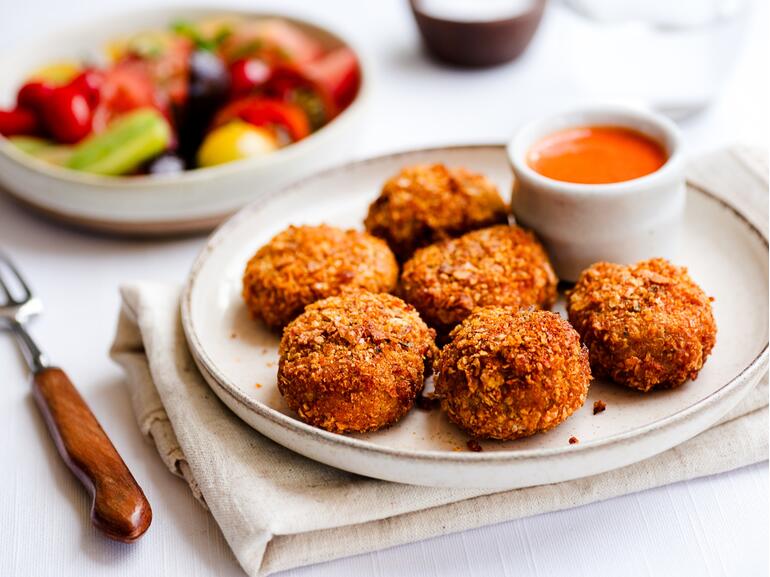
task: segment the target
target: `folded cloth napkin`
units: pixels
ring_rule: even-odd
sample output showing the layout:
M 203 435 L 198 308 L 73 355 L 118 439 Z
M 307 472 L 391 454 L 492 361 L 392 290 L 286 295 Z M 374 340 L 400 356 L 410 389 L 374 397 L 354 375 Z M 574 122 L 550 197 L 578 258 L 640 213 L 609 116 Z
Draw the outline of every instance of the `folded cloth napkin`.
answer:
M 402 485 L 357 476 L 312 461 L 279 446 L 250 428 L 218 400 L 198 373 L 185 342 L 179 316 L 179 286 L 135 282 L 122 288 L 123 306 L 111 355 L 125 370 L 135 412 L 142 433 L 153 441 L 169 470 L 185 479 L 196 497 L 210 510 L 243 568 L 251 577 L 365 552 L 525 516 L 572 507 L 678 481 L 718 473 L 768 459 L 768 383 L 766 375 L 744 401 L 710 429 L 674 449 L 625 468 L 574 481 L 496 493 L 480 490 L 439 489 Z M 767 180 L 761 185 L 764 207 L 756 195 L 742 196 L 751 203 L 752 219 L 767 228 Z M 723 152 L 718 158 L 753 171 L 767 162 L 754 154 L 747 160 L 734 150 L 728 159 Z M 700 187 L 713 182 L 714 158 L 698 174 Z M 724 177 L 724 171 L 716 170 L 717 180 Z

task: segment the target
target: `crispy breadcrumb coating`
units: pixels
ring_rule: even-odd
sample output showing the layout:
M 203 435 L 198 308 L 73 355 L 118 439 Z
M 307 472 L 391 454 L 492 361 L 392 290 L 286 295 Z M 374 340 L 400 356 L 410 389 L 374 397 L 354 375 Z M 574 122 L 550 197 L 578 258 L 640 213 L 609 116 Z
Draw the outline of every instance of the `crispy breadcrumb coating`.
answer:
M 581 335 L 590 352 L 591 365 L 595 375 L 606 376 L 623 385 L 646 392 L 656 388 L 669 388 L 682 385 L 687 379 L 695 379 L 715 344 L 717 330 L 711 307 L 711 300 L 689 276 L 686 268 L 674 266 L 664 259 L 656 258 L 628 266 L 603 262 L 596 263 L 582 273 L 573 290 L 568 293 L 569 320 Z
M 508 222 L 508 210 L 494 185 L 485 176 L 460 168 L 448 168 L 442 164 L 409 166 L 386 182 L 379 197 L 371 204 L 365 223 L 367 231 L 386 240 L 398 258 L 403 261 L 409 258 L 416 249 L 440 241 L 459 236 L 471 230 Z
M 398 275 L 398 266 L 394 256 L 385 242 L 364 232 L 341 229 L 325 225 L 315 226 L 292 226 L 278 234 L 269 242 L 258 250 L 248 263 L 243 276 L 243 299 L 253 318 L 262 320 L 272 328 L 281 328 L 302 312 L 305 306 L 320 299 L 340 293 L 343 289 L 358 288 L 376 292 L 388 292 L 395 288 Z
M 450 333 L 451 341 L 444 347 L 436 364 L 435 390 L 449 419 L 476 438 L 514 439 L 549 430 L 562 422 L 585 403 L 591 378 L 587 349 L 582 345 L 576 331 L 556 313 L 503 307 L 486 307 L 477 309 Z
M 504 306 L 550 308 L 556 300 L 557 279 L 544 249 L 530 232 L 515 226 L 501 225 L 467 233 L 462 237 L 420 249 L 403 267 L 400 290 L 406 301 L 414 305 L 428 324 L 436 329 L 442 341 L 450 330 L 468 316 L 478 306 L 499 305 Z
M 337 433 L 373 431 L 394 424 L 411 409 L 437 354 L 434 340 L 435 332 L 427 327 L 414 308 L 393 295 L 360 291 L 348 291 L 342 295 L 328 298 L 307 306 L 304 312 L 284 329 L 279 351 L 278 387 L 290 408 L 309 424 Z

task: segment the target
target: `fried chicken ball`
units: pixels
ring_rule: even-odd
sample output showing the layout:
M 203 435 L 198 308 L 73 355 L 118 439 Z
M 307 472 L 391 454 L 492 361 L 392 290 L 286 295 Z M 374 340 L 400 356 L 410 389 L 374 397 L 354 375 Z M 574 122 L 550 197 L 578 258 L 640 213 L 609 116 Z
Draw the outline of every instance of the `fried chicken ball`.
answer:
M 249 311 L 254 319 L 261 319 L 272 328 L 283 327 L 301 312 L 305 306 L 317 300 L 340 293 L 343 289 L 359 288 L 375 292 L 388 292 L 395 288 L 398 276 L 398 266 L 394 256 L 385 242 L 364 232 L 340 229 L 325 225 L 315 226 L 290 226 L 257 251 L 249 261 L 244 272 L 242 296 Z
M 366 229 L 374 235 L 385 239 L 398 258 L 403 261 L 409 258 L 416 249 L 440 241 L 459 236 L 469 231 L 497 224 L 507 223 L 507 208 L 494 185 L 485 176 L 460 168 L 448 168 L 442 164 L 409 166 L 386 182 L 379 197 L 372 203 L 365 221 Z
M 467 233 L 461 237 L 420 249 L 403 267 L 400 289 L 405 300 L 415 306 L 427 323 L 436 329 L 442 339 L 478 306 L 497 305 L 523 307 L 534 305 L 539 308 L 549 308 L 555 303 L 557 280 L 545 250 L 530 232 L 515 226 L 501 225 Z
M 279 351 L 278 387 L 290 408 L 309 424 L 337 433 L 373 431 L 394 424 L 411 409 L 435 358 L 434 332 L 425 325 L 414 308 L 393 295 L 360 291 L 349 291 L 341 295 L 328 298 L 309 305 L 304 312 L 284 329 Z
M 585 403 L 591 378 L 587 349 L 580 342 L 579 336 L 566 320 L 553 312 L 495 306 L 478 308 L 451 332 L 451 340 L 443 349 L 436 364 L 435 391 L 448 418 L 474 437 L 510 440 L 549 430 L 562 422 Z
M 681 385 L 688 379 L 695 379 L 715 344 L 717 330 L 711 307 L 711 300 L 689 276 L 686 268 L 674 266 L 664 259 L 656 258 L 629 266 L 600 262 L 583 271 L 573 290 L 568 293 L 569 319 L 589 348 L 591 365 L 595 374 L 608 377 L 619 383 L 644 392 L 657 388 L 671 388 Z

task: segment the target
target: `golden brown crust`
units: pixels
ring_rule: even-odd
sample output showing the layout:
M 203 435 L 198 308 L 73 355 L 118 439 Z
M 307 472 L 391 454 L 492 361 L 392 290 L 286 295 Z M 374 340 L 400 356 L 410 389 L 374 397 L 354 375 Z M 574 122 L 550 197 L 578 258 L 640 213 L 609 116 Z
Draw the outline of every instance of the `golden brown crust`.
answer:
M 337 433 L 373 431 L 393 424 L 411 409 L 435 358 L 434 332 L 425 325 L 414 308 L 392 295 L 349 290 L 342 295 L 328 298 L 307 306 L 304 312 L 285 328 L 280 345 L 278 387 L 290 408 L 309 424 Z
M 416 249 L 440 241 L 459 236 L 469 231 L 497 224 L 508 223 L 508 211 L 495 186 L 485 176 L 461 168 L 451 169 L 442 164 L 409 166 L 386 182 L 380 195 L 370 207 L 365 222 L 367 230 L 374 235 L 385 239 L 400 261 L 408 259 Z
M 247 264 L 243 278 L 243 299 L 252 316 L 263 321 L 272 328 L 280 328 L 302 312 L 305 306 L 320 299 L 337 294 L 348 288 L 358 288 L 376 292 L 388 292 L 395 288 L 398 275 L 398 266 L 394 256 L 385 242 L 364 232 L 321 226 L 291 226 L 277 235 L 268 243 L 259 249 Z
M 474 437 L 509 440 L 548 430 L 560 424 L 585 402 L 591 378 L 587 349 L 581 345 L 577 332 L 556 313 L 503 307 L 486 307 L 477 309 L 451 332 L 451 341 L 444 347 L 436 364 L 436 393 L 441 399 L 442 406 L 451 420 Z
M 421 249 L 404 265 L 401 277 L 400 291 L 406 300 L 415 306 L 429 325 L 435 328 L 442 339 L 455 326 L 468 316 L 475 307 L 494 305 L 522 307 L 527 306 L 549 308 L 555 303 L 557 280 L 545 250 L 530 232 L 515 226 L 502 225 L 471 232 L 461 237 Z
M 715 344 L 717 330 L 711 307 L 711 300 L 689 276 L 686 268 L 674 266 L 664 259 L 656 258 L 629 266 L 601 262 L 593 265 L 582 273 L 573 290 L 568 293 L 569 319 L 589 349 L 592 368 L 596 375 L 606 376 L 617 382 L 641 391 L 679 386 L 689 379 L 695 379 Z

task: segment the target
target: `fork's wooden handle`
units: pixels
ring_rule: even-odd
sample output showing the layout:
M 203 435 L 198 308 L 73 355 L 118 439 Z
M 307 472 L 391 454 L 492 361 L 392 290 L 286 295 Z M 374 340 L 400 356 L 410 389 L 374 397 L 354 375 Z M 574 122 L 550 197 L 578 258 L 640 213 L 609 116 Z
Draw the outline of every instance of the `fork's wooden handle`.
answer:
M 92 497 L 91 518 L 94 525 L 109 537 L 124 542 L 132 542 L 139 538 L 149 527 L 152 517 L 150 505 L 141 489 L 91 411 L 65 373 L 60 368 L 46 368 L 34 374 L 33 393 L 61 456 L 67 465 L 88 490 Z

